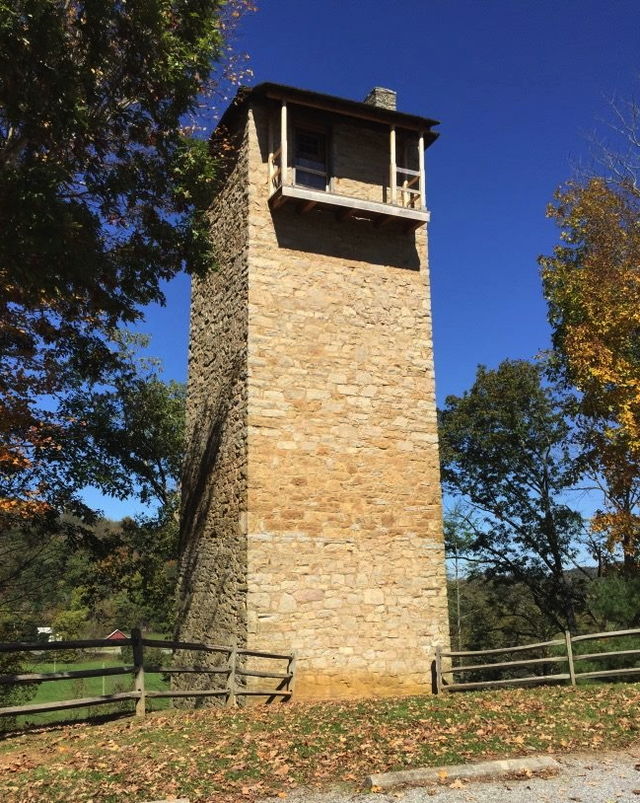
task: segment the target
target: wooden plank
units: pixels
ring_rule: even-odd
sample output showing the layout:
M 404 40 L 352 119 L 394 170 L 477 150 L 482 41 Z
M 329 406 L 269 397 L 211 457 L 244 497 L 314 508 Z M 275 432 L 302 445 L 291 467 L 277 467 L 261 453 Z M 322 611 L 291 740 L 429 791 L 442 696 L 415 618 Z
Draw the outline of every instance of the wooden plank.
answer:
M 379 229 L 383 228 L 391 223 L 396 217 L 392 214 L 384 214 L 380 216 L 375 220 L 374 225 L 375 228 Z
M 237 668 L 236 673 L 238 675 L 248 677 L 268 678 L 279 679 L 289 679 L 293 676 L 289 673 L 273 673 L 261 671 L 241 670 Z
M 396 172 L 416 177 L 417 179 L 420 175 L 420 170 L 414 170 L 398 166 L 396 168 Z
M 260 657 L 268 659 L 275 659 L 290 660 L 291 654 L 272 653 L 266 652 L 262 652 L 253 650 L 245 649 L 238 649 L 237 652 L 238 655 L 243 655 L 247 656 Z
M 441 694 L 443 687 L 442 653 L 441 647 L 437 645 L 435 652 L 435 659 L 436 681 L 436 694 Z
M 144 670 L 149 674 L 171 674 L 192 673 L 205 674 L 209 675 L 214 674 L 222 674 L 227 675 L 231 671 L 227 668 L 188 667 L 177 668 L 171 667 L 172 668 L 148 669 Z
M 273 209 L 276 209 L 284 205 L 288 201 L 288 197 L 282 193 L 282 185 L 279 186 L 273 194 L 270 199 L 270 204 Z
M 198 697 L 213 696 L 227 696 L 227 689 L 208 689 L 206 690 L 169 690 L 147 691 L 145 697 L 150 698 Z
M 576 685 L 575 669 L 574 667 L 571 637 L 570 631 L 566 630 L 565 633 L 566 650 L 567 654 L 568 666 L 570 677 L 570 681 L 572 686 Z
M 234 645 L 234 647 L 230 653 L 228 659 L 228 673 L 226 689 L 226 707 L 234 707 L 236 703 L 237 673 L 237 656 L 238 654 L 237 645 Z
M 287 690 L 242 690 L 238 689 L 236 692 L 236 696 L 264 696 L 268 697 L 277 696 L 291 696 L 292 692 Z
M 564 638 L 560 640 L 555 640 L 518 646 L 500 648 L 496 648 L 484 650 L 468 651 L 442 652 L 442 657 L 464 657 L 468 656 L 507 653 L 524 651 L 539 648 L 550 646 L 556 646 L 565 644 Z
M 587 640 L 618 637 L 623 636 L 640 635 L 640 629 L 633 629 L 629 630 L 611 631 L 572 637 L 574 643 Z
M 288 172 L 288 132 L 287 109 L 287 102 L 284 98 L 281 104 L 281 138 L 280 143 L 281 153 L 281 181 L 282 185 L 287 184 Z
M 142 638 L 142 645 L 149 647 L 162 647 L 174 650 L 184 650 L 201 651 L 229 653 L 231 650 L 230 646 L 217 645 L 195 642 L 187 642 Z
M 317 99 L 306 98 L 303 100 L 290 96 L 292 104 L 307 108 L 311 108 L 330 112 L 351 118 L 355 118 L 377 123 L 382 126 L 387 124 L 380 119 L 380 115 L 375 113 L 368 113 L 358 108 L 345 111 L 337 110 L 335 106 Z M 417 132 L 422 129 L 427 121 L 423 118 L 408 119 L 414 117 L 397 111 L 387 111 L 380 108 L 379 112 L 401 117 L 399 124 L 400 129 Z M 271 90 L 266 93 L 267 97 L 277 100 L 282 100 L 284 93 Z M 429 132 L 434 140 L 438 136 L 433 132 Z M 432 126 L 437 124 L 436 120 L 431 122 Z M 357 104 L 361 107 L 366 104 Z
M 605 670 L 593 672 L 580 673 L 576 673 L 576 678 L 593 678 L 629 674 L 636 674 L 640 673 L 640 667 L 636 667 L 632 668 L 622 669 Z
M 134 628 L 132 632 L 134 671 L 134 687 L 138 696 L 136 704 L 135 713 L 136 717 L 144 717 L 146 712 L 145 697 L 145 681 L 144 662 L 142 638 L 141 632 L 139 628 Z
M 0 716 L 15 715 L 22 715 L 69 709 L 83 707 L 88 707 L 118 702 L 124 700 L 138 700 L 137 692 L 128 692 L 116 693 L 109 695 L 46 703 L 36 704 L 30 704 L 0 708 Z
M 419 135 L 418 144 L 419 174 L 419 190 L 422 210 L 426 208 L 426 181 L 424 148 L 424 132 L 421 131 Z
M 121 639 L 116 641 L 104 639 L 87 639 L 85 640 L 42 642 L 10 642 L 0 643 L 0 653 L 29 651 L 34 652 L 100 647 L 106 647 L 113 648 L 121 646 L 127 646 L 132 644 L 131 639 Z
M 603 652 L 579 655 L 574 655 L 574 661 L 583 660 L 588 660 L 609 657 L 615 657 L 635 655 L 640 655 L 640 650 L 627 650 L 625 651 L 621 651 Z
M 89 670 L 76 670 L 46 673 L 28 673 L 12 675 L 6 675 L 0 676 L 0 684 L 24 683 L 29 682 L 42 682 L 67 679 L 97 677 L 106 676 L 130 674 L 134 671 L 134 667 L 130 666 L 113 667 Z
M 504 668 L 520 666 L 536 665 L 550 663 L 566 662 L 568 660 L 566 656 L 555 657 L 517 660 L 510 662 L 493 663 L 474 665 L 453 667 L 449 669 L 442 670 L 442 674 L 449 674 L 484 669 Z
M 301 200 L 312 200 L 324 207 L 344 207 L 355 210 L 356 214 L 362 212 L 394 217 L 412 221 L 419 221 L 419 225 L 428 222 L 430 216 L 428 210 L 407 208 L 383 202 L 372 201 L 341 195 L 323 190 L 316 190 L 296 185 L 288 185 L 280 187 L 270 200 L 271 206 L 278 206 L 277 200 L 281 197 L 285 199 L 289 198 Z
M 306 214 L 312 210 L 317 204 L 317 202 L 312 200 L 313 201 L 309 201 L 303 202 L 298 206 L 298 213 L 302 215 Z
M 269 696 L 266 701 L 266 705 L 272 704 L 279 696 L 279 691 L 288 691 L 288 680 L 282 679 L 273 691 Z M 280 698 L 282 702 L 289 699 L 290 696 Z
M 390 175 L 389 179 L 390 185 L 390 200 L 391 204 L 396 204 L 397 165 L 396 142 L 396 130 L 394 125 L 390 125 L 390 166 L 389 164 Z
M 561 674 L 520 678 L 508 679 L 493 681 L 480 681 L 460 683 L 452 683 L 444 687 L 444 691 L 451 691 L 492 686 L 497 686 L 510 685 L 522 683 L 542 683 L 570 680 L 570 674 Z
M 297 661 L 297 656 L 294 651 L 291 656 L 287 666 L 287 670 L 290 674 L 290 678 L 287 683 L 287 689 L 290 693 L 289 700 L 293 697 L 295 684 L 295 677 Z M 284 697 L 283 700 L 284 703 Z

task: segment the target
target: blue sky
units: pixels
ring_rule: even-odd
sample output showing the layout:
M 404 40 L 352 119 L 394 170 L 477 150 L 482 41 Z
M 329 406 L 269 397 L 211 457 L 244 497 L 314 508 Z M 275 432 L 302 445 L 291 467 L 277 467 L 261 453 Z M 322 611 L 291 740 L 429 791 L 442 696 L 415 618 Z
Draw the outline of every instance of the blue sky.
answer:
M 609 117 L 609 98 L 640 96 L 640 4 L 631 0 L 407 0 L 259 0 L 259 11 L 243 19 L 236 46 L 250 54 L 255 82 L 274 81 L 361 101 L 374 84 L 396 89 L 399 110 L 440 119 L 440 138 L 427 152 L 428 205 L 431 210 L 430 251 L 437 391 L 440 403 L 448 393 L 460 393 L 472 384 L 477 363 L 495 366 L 504 358 L 531 358 L 548 344 L 549 334 L 536 261 L 540 254 L 549 253 L 557 239 L 554 225 L 545 219 L 545 208 L 556 186 L 573 174 L 576 164 L 589 159 L 589 138 Z M 167 286 L 167 307 L 149 309 L 143 329 L 152 336 L 151 352 L 164 361 L 166 378 L 186 379 L 189 283 L 183 275 Z M 102 508 L 113 517 L 132 511 L 131 504 L 102 501 Z

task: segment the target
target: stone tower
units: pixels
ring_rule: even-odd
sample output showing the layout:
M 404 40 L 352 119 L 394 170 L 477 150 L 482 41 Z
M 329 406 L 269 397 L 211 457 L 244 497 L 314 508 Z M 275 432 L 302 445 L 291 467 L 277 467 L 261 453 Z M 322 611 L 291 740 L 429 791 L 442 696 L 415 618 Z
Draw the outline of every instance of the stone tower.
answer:
M 402 694 L 428 691 L 434 645 L 448 643 L 448 630 L 432 350 L 426 226 L 424 151 L 436 138 L 433 120 L 397 112 L 394 92 L 377 88 L 361 103 L 272 83 L 240 91 L 223 117 L 213 140 L 221 161 L 220 188 L 210 213 L 218 268 L 193 284 L 188 395 L 188 452 L 183 495 L 178 637 L 297 654 L 296 696 L 316 697 Z

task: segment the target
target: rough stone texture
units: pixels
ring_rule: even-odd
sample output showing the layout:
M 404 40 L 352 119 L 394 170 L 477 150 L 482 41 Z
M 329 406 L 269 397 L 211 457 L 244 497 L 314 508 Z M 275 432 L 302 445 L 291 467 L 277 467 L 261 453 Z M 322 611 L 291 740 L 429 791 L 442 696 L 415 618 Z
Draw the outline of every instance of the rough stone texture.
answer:
M 365 780 L 365 787 L 386 790 L 409 786 L 421 786 L 441 782 L 444 778 L 448 783 L 460 779 L 472 781 L 487 779 L 529 777 L 535 774 L 557 774 L 562 766 L 551 756 L 536 756 L 511 759 L 500 759 L 466 764 L 450 765 L 439 767 L 428 767 L 369 775 Z
M 391 110 L 396 110 L 397 98 L 397 93 L 393 90 L 381 87 L 374 87 L 367 95 L 364 101 L 366 103 L 386 109 Z
M 448 632 L 425 229 L 409 234 L 396 223 L 380 228 L 359 219 L 340 222 L 329 212 L 302 214 L 286 206 L 271 213 L 268 203 L 268 107 L 256 104 L 249 114 L 245 145 L 235 178 L 227 181 L 212 217 L 215 240 L 224 246 L 220 274 L 194 286 L 188 423 L 199 447 L 190 451 L 190 491 L 186 506 L 200 511 L 200 526 L 184 525 L 187 550 L 181 577 L 182 596 L 191 594 L 191 604 L 183 609 L 182 637 L 231 638 L 235 620 L 239 642 L 255 649 L 298 653 L 296 696 L 315 697 L 413 693 L 428 691 L 434 644 L 448 644 Z M 381 201 L 389 146 L 383 130 L 331 120 L 335 176 L 350 178 L 340 191 L 368 199 L 374 187 Z M 224 387 L 223 423 L 228 445 L 216 458 L 201 446 L 212 426 L 212 401 Z M 246 347 L 247 382 L 229 380 L 230 367 L 244 360 Z M 194 484 L 193 460 L 203 465 Z
M 247 561 L 246 557 L 247 461 L 248 213 L 248 156 L 247 141 L 245 135 L 234 162 L 211 210 L 213 239 L 218 265 L 205 278 L 193 280 L 191 311 L 187 419 L 187 456 L 183 481 L 181 521 L 181 558 L 178 588 L 178 618 L 176 638 L 225 645 L 246 643 L 246 603 Z M 175 688 L 210 687 L 209 676 L 177 675 L 173 680 Z M 178 655 L 182 663 L 202 665 L 222 663 L 223 655 Z
M 338 122 L 332 126 L 332 153 L 333 175 L 330 189 L 337 193 L 379 202 L 388 201 L 389 163 L 389 133 L 372 127 Z M 353 159 L 354 153 L 358 153 L 358 159 Z

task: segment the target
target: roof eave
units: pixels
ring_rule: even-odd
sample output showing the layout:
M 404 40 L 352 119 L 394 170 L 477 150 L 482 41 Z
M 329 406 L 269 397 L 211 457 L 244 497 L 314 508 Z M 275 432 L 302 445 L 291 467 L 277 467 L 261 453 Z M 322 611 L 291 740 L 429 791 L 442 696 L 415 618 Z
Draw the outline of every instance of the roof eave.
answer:
M 426 148 L 438 138 L 439 134 L 431 130 L 432 126 L 440 124 L 436 120 L 386 109 L 362 102 L 355 101 L 275 83 L 265 82 L 252 87 L 241 87 L 220 121 L 221 126 L 227 125 L 232 115 L 252 97 L 257 97 L 285 101 L 358 119 L 363 119 L 384 124 L 392 125 L 424 134 Z

